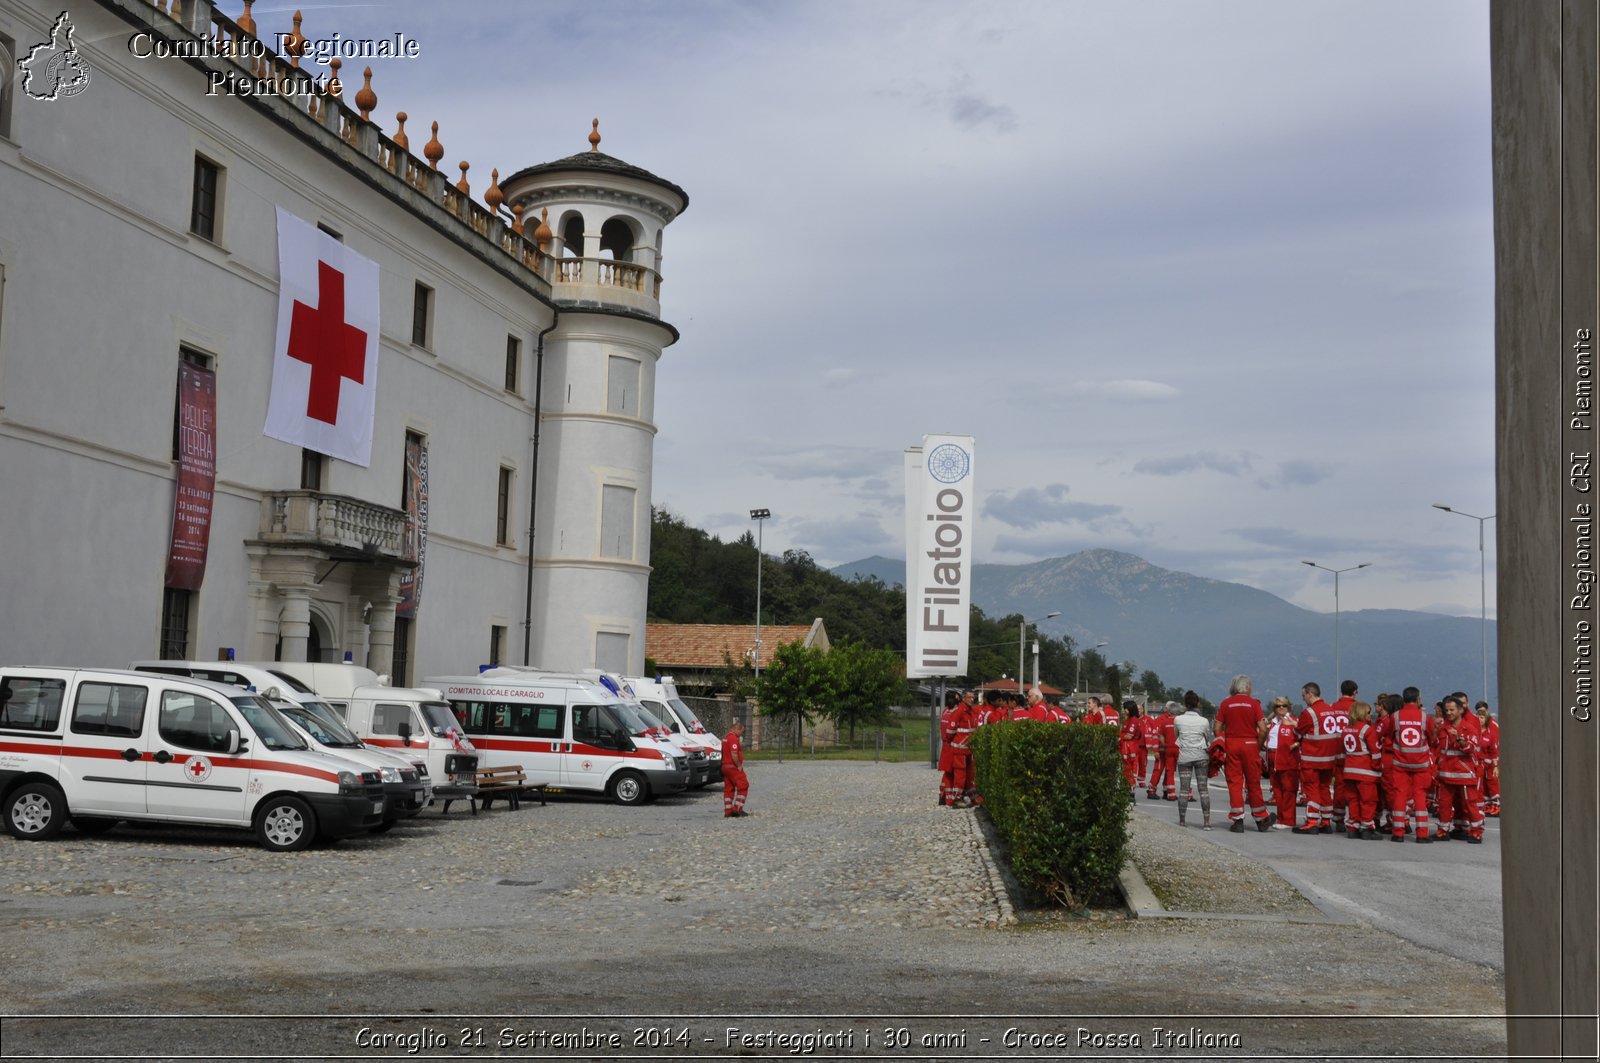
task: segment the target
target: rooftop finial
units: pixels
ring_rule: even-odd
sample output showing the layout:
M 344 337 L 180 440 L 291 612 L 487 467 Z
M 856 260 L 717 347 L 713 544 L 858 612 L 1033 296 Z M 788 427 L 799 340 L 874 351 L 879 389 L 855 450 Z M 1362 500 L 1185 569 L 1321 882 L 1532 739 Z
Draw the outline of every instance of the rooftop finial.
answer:
M 244 8 L 243 12 L 238 20 L 239 27 L 254 37 L 256 30 L 256 24 L 251 13 L 251 8 L 256 0 L 244 0 Z
M 498 183 L 498 171 L 495 167 L 491 172 L 491 182 L 484 195 L 484 199 L 491 212 L 497 213 L 504 200 L 504 194 Z
M 513 234 L 522 235 L 524 231 L 524 227 L 522 217 L 525 211 L 525 207 L 523 203 L 519 201 L 512 205 L 511 210 L 514 216 L 514 221 L 512 227 Z
M 331 75 L 326 87 L 327 94 L 335 98 L 341 98 L 343 89 L 342 82 L 339 77 L 339 72 L 343 62 L 337 57 L 333 57 L 330 61 Z
M 595 117 L 592 122 L 592 126 L 591 131 L 587 138 L 591 146 L 591 152 L 598 153 L 599 145 L 602 139 L 598 131 L 599 118 Z
M 392 139 L 396 145 L 402 149 L 409 151 L 409 140 L 404 127 L 408 116 L 406 112 L 400 111 L 396 113 L 397 129 Z
M 354 100 L 363 120 L 370 120 L 370 113 L 376 108 L 377 98 L 371 84 L 373 72 L 369 65 L 364 70 L 364 84 L 355 95 Z
M 460 180 L 457 182 L 456 187 L 463 195 L 470 195 L 470 186 L 467 179 L 467 173 L 471 165 L 464 160 L 459 163 L 461 174 Z
M 439 124 L 436 120 L 432 125 L 432 136 L 424 147 L 424 156 L 430 163 L 432 169 L 437 170 L 439 161 L 443 158 L 444 150 L 437 136 Z
M 285 40 L 283 45 L 285 52 L 291 56 L 291 65 L 297 69 L 300 65 L 300 61 L 307 47 L 308 42 L 301 30 L 303 15 L 300 10 L 295 10 L 293 17 L 293 32 Z
M 542 253 L 547 251 L 554 234 L 548 224 L 548 206 L 541 209 L 541 220 L 535 231 L 535 240 Z

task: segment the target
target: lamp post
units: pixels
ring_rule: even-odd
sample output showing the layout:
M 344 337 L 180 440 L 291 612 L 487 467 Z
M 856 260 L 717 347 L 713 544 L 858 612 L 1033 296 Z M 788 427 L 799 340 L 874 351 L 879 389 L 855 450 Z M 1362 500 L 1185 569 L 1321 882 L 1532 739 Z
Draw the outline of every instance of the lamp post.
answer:
M 1017 676 L 1018 691 L 1021 695 L 1024 673 L 1025 635 L 1028 627 L 1041 621 L 1054 618 L 1061 615 L 1059 611 L 1052 611 L 1044 616 L 1023 622 L 1019 631 L 1019 660 Z M 1037 681 L 1037 666 L 1036 668 L 1036 683 Z
M 1486 578 L 1486 564 L 1484 528 L 1487 520 L 1494 519 L 1495 515 L 1479 516 L 1468 513 L 1444 504 L 1434 503 L 1433 508 L 1471 518 L 1479 521 L 1480 579 L 1480 594 L 1482 673 L 1482 699 L 1489 700 L 1487 649 Z
M 757 579 L 756 618 L 754 660 L 755 679 L 759 680 L 761 668 L 761 608 L 762 586 L 764 521 L 771 516 L 769 508 L 750 509 L 750 518 L 758 522 L 758 556 Z
M 1339 641 L 1339 576 L 1343 573 L 1370 567 L 1372 563 L 1363 563 L 1341 569 L 1335 569 L 1326 567 L 1309 560 L 1303 560 L 1302 564 L 1321 570 L 1330 572 L 1335 575 L 1335 654 L 1334 679 L 1335 687 L 1341 681 Z
M 1077 695 L 1081 688 L 1081 668 L 1083 659 L 1090 650 L 1085 648 L 1078 656 L 1074 682 L 1073 694 Z M 1096 643 L 1093 649 L 1097 650 L 1108 645 L 1107 641 L 1102 640 Z

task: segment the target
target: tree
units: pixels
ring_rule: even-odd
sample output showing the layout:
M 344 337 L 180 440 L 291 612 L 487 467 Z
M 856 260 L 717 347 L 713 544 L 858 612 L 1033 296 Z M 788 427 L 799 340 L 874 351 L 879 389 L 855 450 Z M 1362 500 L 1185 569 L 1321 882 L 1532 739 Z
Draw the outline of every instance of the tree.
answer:
M 797 737 L 801 726 L 813 722 L 816 717 L 826 711 L 834 698 L 833 676 L 823 652 L 794 641 L 778 647 L 762 675 L 758 687 L 762 714 L 787 723 L 792 720 Z
M 825 658 L 832 675 L 833 697 L 827 713 L 841 728 L 848 726 L 850 739 L 854 741 L 857 724 L 869 724 L 881 721 L 892 704 L 905 699 L 904 664 L 899 654 L 889 650 L 873 648 L 858 640 L 848 640 L 834 645 Z

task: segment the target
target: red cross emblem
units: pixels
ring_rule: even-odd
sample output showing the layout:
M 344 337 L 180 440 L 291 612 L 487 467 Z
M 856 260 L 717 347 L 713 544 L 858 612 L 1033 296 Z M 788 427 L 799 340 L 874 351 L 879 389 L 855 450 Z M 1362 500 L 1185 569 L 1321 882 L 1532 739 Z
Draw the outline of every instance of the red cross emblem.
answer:
M 193 781 L 203 781 L 211 774 L 212 764 L 205 756 L 193 756 L 184 764 L 184 773 Z
M 289 357 L 309 364 L 312 370 L 306 412 L 308 417 L 330 424 L 336 424 L 341 381 L 347 378 L 358 384 L 364 382 L 366 332 L 345 322 L 345 275 L 327 263 L 318 261 L 319 294 L 317 307 L 313 308 L 298 300 L 294 301 L 287 351 Z

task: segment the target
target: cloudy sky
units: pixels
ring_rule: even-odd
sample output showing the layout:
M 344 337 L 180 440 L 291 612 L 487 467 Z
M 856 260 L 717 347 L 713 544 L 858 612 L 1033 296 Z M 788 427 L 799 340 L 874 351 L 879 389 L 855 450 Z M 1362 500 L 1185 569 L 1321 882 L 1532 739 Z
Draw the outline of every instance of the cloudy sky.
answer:
M 602 150 L 684 186 L 692 204 L 665 234 L 663 313 L 683 334 L 659 364 L 655 503 L 726 539 L 750 529 L 749 508 L 768 507 L 767 550 L 802 549 L 829 565 L 876 554 L 902 556 L 902 450 L 933 431 L 975 435 L 980 508 L 977 561 L 1022 563 L 1101 546 L 1129 551 L 1163 566 L 1261 587 L 1309 608 L 1332 611 L 1332 577 L 1299 564 L 1374 567 L 1341 579 L 1342 608 L 1416 607 L 1478 615 L 1478 522 L 1429 508 L 1436 501 L 1479 515 L 1493 512 L 1491 171 L 1487 7 L 1481 0 L 1129 2 L 807 2 L 710 0 L 429 3 L 306 6 L 308 33 L 409 33 L 422 43 L 419 60 L 378 64 L 379 114 L 408 110 L 413 132 L 438 119 L 448 160 L 469 159 L 479 193 L 493 165 L 503 173 L 584 150 L 591 117 L 601 118 Z M 287 13 L 256 5 L 264 31 Z M 1493 523 L 1487 553 L 1493 613 Z

